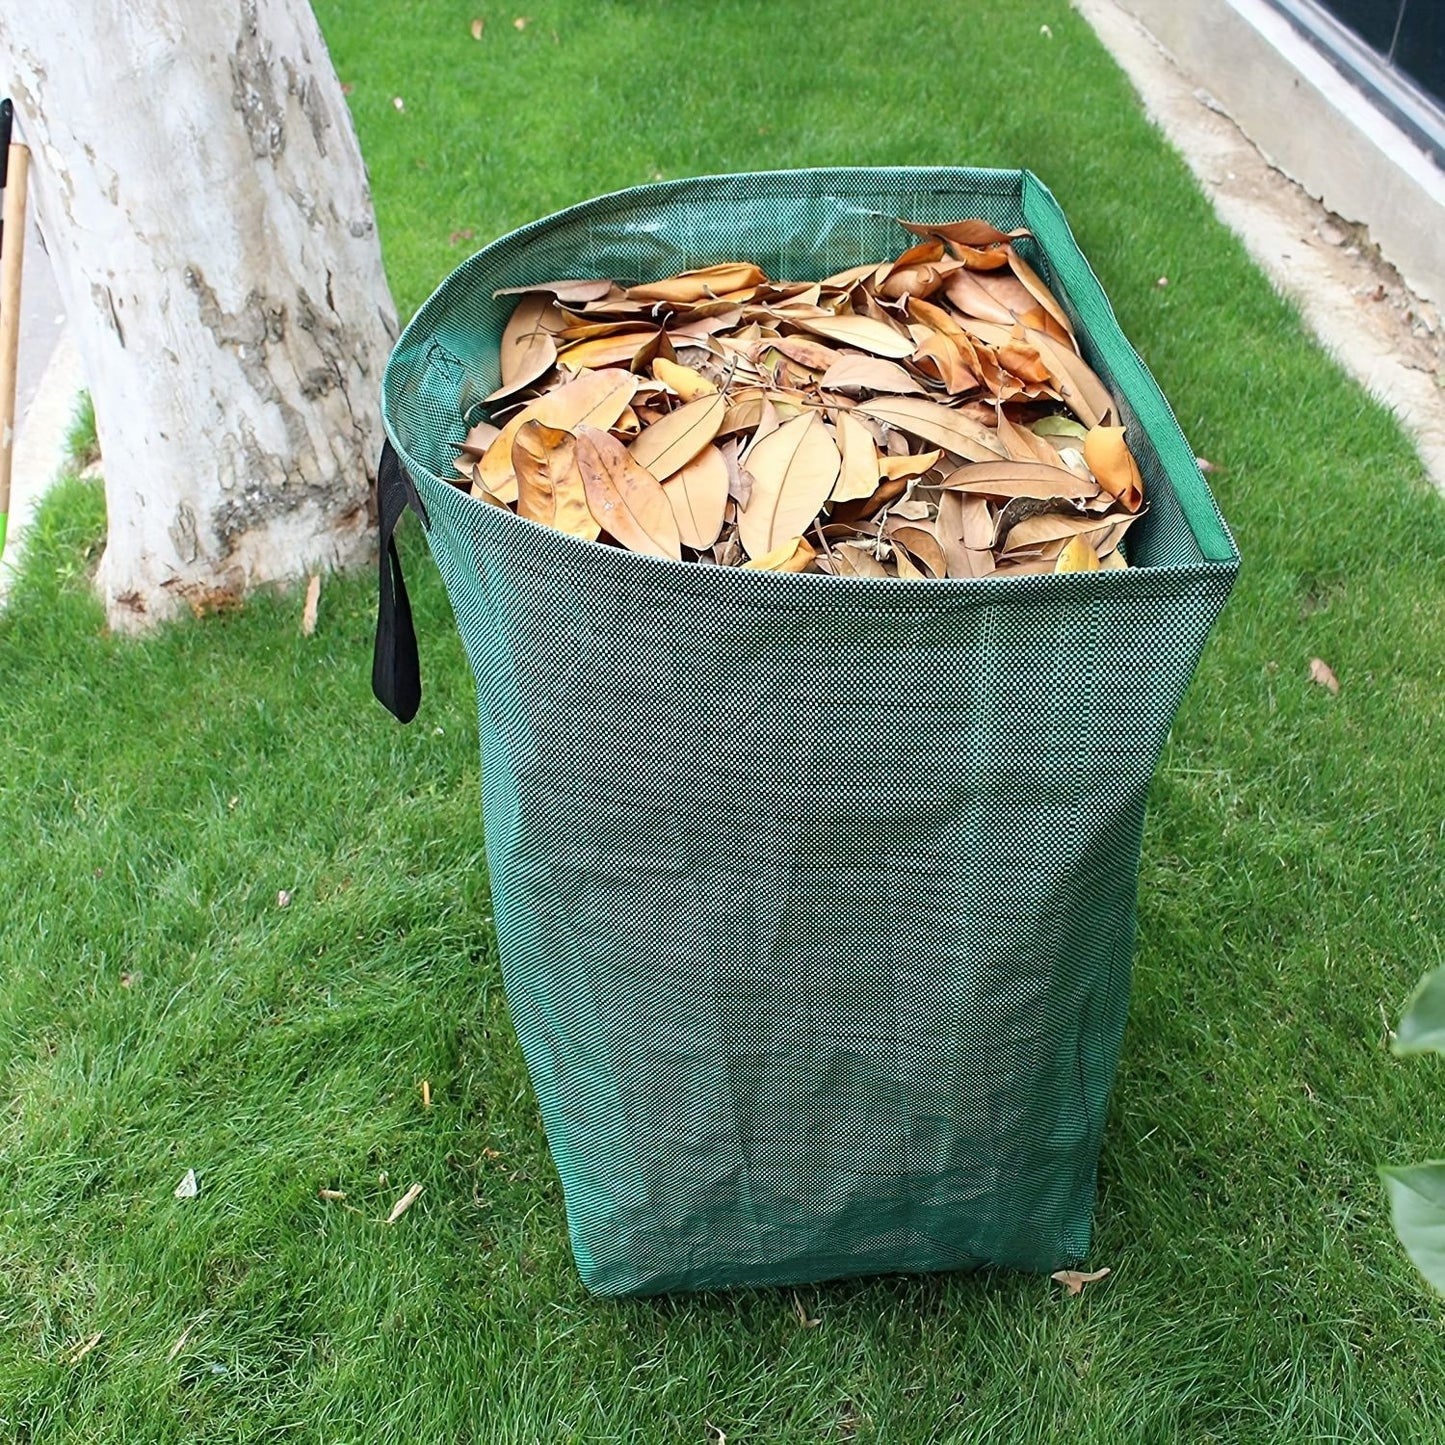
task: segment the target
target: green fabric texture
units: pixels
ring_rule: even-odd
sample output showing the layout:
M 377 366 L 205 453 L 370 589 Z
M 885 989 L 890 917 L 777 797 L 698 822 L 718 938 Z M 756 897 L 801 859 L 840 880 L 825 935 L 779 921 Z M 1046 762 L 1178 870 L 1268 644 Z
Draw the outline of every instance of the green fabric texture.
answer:
M 1168 727 L 1238 567 L 1238 554 L 1166 401 L 1126 339 L 1051 194 L 1028 172 L 895 167 L 736 175 L 666 182 L 595 199 L 501 237 L 449 275 L 399 339 L 384 380 L 385 426 L 427 509 L 427 533 L 477 679 L 485 831 L 498 947 L 507 994 L 564 1192 L 571 1241 L 583 1281 L 600 1294 L 622 1294 L 997 1265 L 1048 1272 L 1086 1254 L 1100 1142 L 1128 1006 L 1139 852 L 1147 791 Z M 673 562 L 580 541 L 473 500 L 446 482 L 454 445 L 498 381 L 498 338 L 515 301 L 495 289 L 568 276 L 645 280 L 724 260 L 751 259 L 777 278 L 812 278 L 901 252 L 912 240 L 895 218 L 941 222 L 975 216 L 1033 232 L 1024 249 L 1072 315 L 1088 358 L 1118 397 L 1150 499 L 1124 571 L 919 582 L 768 573 Z

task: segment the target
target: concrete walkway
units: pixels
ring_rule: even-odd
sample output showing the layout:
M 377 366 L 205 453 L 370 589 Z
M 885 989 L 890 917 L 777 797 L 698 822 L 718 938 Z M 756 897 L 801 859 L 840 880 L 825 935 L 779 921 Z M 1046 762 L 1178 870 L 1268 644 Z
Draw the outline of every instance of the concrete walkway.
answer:
M 1185 71 L 1117 0 L 1073 0 L 1131 80 L 1146 111 L 1186 160 L 1220 220 L 1237 234 L 1273 283 L 1297 304 L 1305 322 L 1340 365 L 1393 412 L 1411 436 L 1436 487 L 1445 492 L 1445 335 L 1437 309 L 1412 292 L 1395 268 L 1380 256 L 1363 227 L 1342 220 L 1269 162 L 1207 90 Z

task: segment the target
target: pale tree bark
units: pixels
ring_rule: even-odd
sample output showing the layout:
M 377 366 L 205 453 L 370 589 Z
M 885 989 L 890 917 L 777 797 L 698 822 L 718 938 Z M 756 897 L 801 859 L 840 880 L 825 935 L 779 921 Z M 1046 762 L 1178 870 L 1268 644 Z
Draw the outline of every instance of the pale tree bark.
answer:
M 0 53 L 13 73 L 3 76 L 32 154 L 32 192 L 95 402 L 110 530 L 98 580 L 113 627 L 138 630 L 188 605 L 199 611 L 235 598 L 255 586 L 357 561 L 368 552 L 370 497 L 381 439 L 379 385 L 396 320 L 382 265 L 366 174 L 338 81 L 307 0 L 87 0 L 84 4 L 0 0 Z

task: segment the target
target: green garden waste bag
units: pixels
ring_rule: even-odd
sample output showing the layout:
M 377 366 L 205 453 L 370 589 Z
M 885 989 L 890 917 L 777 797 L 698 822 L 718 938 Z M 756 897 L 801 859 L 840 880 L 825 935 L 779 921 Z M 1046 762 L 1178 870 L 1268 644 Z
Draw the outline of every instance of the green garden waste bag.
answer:
M 662 182 L 589 201 L 497 239 L 451 274 L 404 331 L 384 377 L 382 598 L 373 683 L 404 721 L 417 709 L 416 645 L 391 533 L 404 508 L 421 517 L 477 679 L 485 834 L 499 956 L 510 1008 L 562 1185 L 572 1246 L 584 1283 L 606 1296 L 996 1265 L 1046 1272 L 1078 1262 L 1088 1248 L 1100 1142 L 1127 1010 L 1141 832 L 1152 773 L 1178 704 L 1238 568 L 1238 554 L 1169 407 L 1126 339 L 1050 192 L 1029 172 L 895 167 L 739 175 Z M 976 216 L 1033 234 L 1018 245 L 1069 311 L 1087 358 L 1118 398 L 1149 497 L 1122 571 L 927 581 L 787 574 L 676 562 L 583 541 L 473 499 L 449 482 L 456 445 L 499 380 L 498 338 L 516 300 L 495 290 L 562 277 L 646 281 L 723 260 L 753 260 L 772 277 L 814 280 L 913 243 L 896 218 L 940 223 Z

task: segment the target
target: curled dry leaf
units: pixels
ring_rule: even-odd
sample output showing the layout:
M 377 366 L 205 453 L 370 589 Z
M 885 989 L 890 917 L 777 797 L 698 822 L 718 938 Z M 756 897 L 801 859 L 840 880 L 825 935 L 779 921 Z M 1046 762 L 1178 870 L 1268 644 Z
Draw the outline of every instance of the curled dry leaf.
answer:
M 1083 442 L 1084 461 L 1097 480 L 1100 487 L 1130 512 L 1137 511 L 1142 502 L 1143 493 L 1142 480 L 1138 467 L 1125 442 L 1125 427 L 1096 425 L 1090 429 Z
M 596 540 L 600 529 L 590 511 L 576 451 L 576 437 L 568 430 L 550 427 L 533 419 L 520 426 L 513 443 L 512 462 L 518 488 L 517 513 L 531 520 L 588 540 Z
M 396 1202 L 386 1220 L 386 1225 L 392 1225 L 406 1213 L 421 1195 L 424 1187 L 418 1183 L 411 1186 Z
M 1108 1266 L 1092 1272 L 1082 1272 L 1075 1270 L 1061 1270 L 1053 1273 L 1050 1278 L 1065 1285 L 1068 1295 L 1073 1296 L 1080 1295 L 1086 1285 L 1099 1281 L 1109 1276 L 1112 1271 Z
M 512 446 L 518 432 L 525 423 L 535 420 L 554 428 L 575 431 L 580 425 L 608 428 L 618 420 L 636 392 L 637 380 L 629 372 L 613 369 L 585 373 L 533 401 L 508 422 L 489 447 L 478 465 L 479 481 L 472 490 L 476 495 L 479 487 L 504 503 L 517 502 L 517 483 L 512 467 Z
M 1055 564 L 1055 572 L 1089 571 L 1099 570 L 1101 565 L 1098 554 L 1083 535 L 1076 535 L 1066 543 Z
M 1331 667 L 1318 657 L 1313 657 L 1310 662 L 1309 673 L 1310 680 L 1321 686 L 1325 687 L 1333 696 L 1338 696 L 1341 689 L 1341 684 Z

